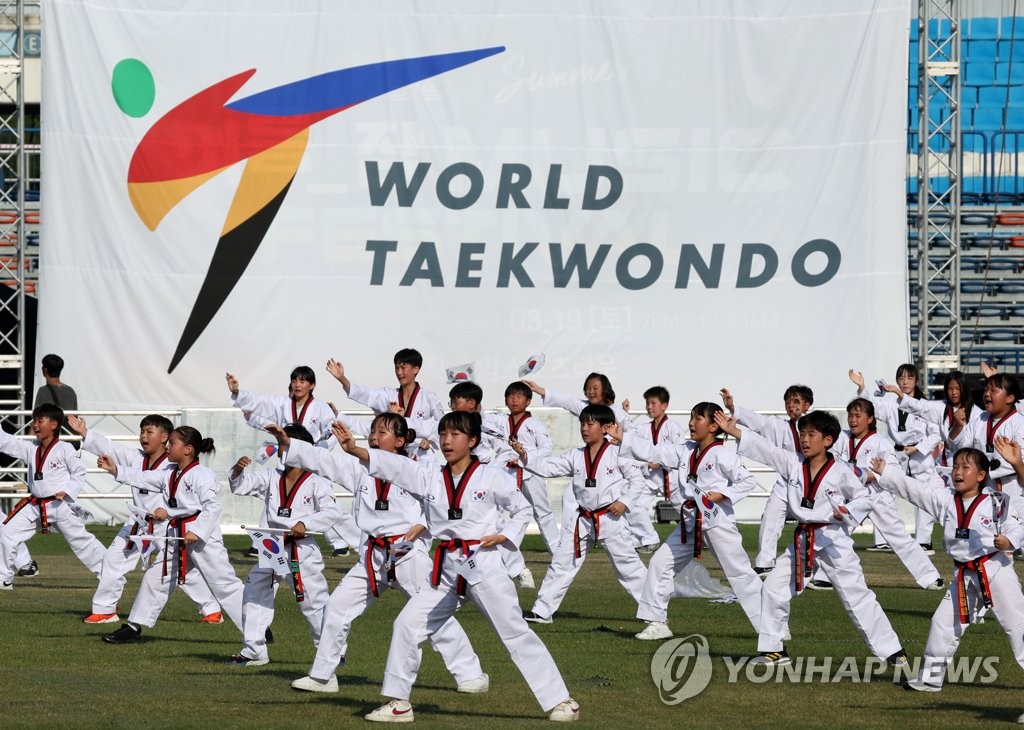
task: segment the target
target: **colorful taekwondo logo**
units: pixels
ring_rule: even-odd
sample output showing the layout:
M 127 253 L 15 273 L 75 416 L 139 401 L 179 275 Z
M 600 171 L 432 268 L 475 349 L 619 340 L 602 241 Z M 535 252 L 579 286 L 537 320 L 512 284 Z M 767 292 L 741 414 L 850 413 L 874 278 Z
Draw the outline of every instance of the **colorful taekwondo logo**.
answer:
M 256 72 L 252 68 L 206 88 L 173 108 L 153 124 L 134 150 L 127 176 L 129 197 L 139 218 L 154 232 L 167 213 L 199 186 L 244 159 L 246 165 L 223 227 L 207 273 L 167 371 L 171 373 L 211 321 L 244 272 L 266 234 L 289 189 L 306 147 L 311 125 L 351 107 L 394 90 L 504 52 L 503 46 L 468 51 L 389 61 L 327 72 L 232 101 L 228 101 Z M 137 59 L 124 59 L 112 71 L 112 89 L 119 108 L 131 117 L 147 115 L 155 98 L 155 86 L 149 69 Z

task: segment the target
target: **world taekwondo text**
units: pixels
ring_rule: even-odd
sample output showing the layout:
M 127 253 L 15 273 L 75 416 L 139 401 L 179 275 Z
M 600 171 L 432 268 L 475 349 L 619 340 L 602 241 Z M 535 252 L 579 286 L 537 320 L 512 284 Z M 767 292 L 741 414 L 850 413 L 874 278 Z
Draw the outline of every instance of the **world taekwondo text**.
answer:
M 457 243 L 430 241 L 404 241 L 383 237 L 366 240 L 366 251 L 370 256 L 369 285 L 409 287 L 421 282 L 431 287 L 478 288 L 485 284 L 498 288 L 535 288 L 535 281 L 551 281 L 555 288 L 591 289 L 605 267 L 613 267 L 616 282 L 625 290 L 644 290 L 668 278 L 676 290 L 698 285 L 715 290 L 724 282 L 738 289 L 757 288 L 769 283 L 786 263 L 794 281 L 804 287 L 819 287 L 836 277 L 842 261 L 840 246 L 827 238 L 814 238 L 799 245 L 788 262 L 782 262 L 774 246 L 765 242 L 654 243 L 649 241 L 602 243 L 547 241 L 462 241 Z M 553 163 L 539 176 L 528 164 L 503 163 L 498 171 L 495 191 L 485 200 L 485 172 L 470 162 L 455 162 L 437 171 L 432 185 L 427 183 L 432 164 L 422 161 L 407 169 L 404 162 L 392 162 L 383 174 L 381 161 L 365 161 L 369 203 L 374 207 L 411 208 L 421 196 L 433 195 L 442 206 L 453 211 L 492 203 L 496 210 L 515 208 L 590 212 L 610 210 L 626 191 L 622 173 L 610 165 L 589 165 L 581 197 L 575 201 L 561 192 L 563 165 Z

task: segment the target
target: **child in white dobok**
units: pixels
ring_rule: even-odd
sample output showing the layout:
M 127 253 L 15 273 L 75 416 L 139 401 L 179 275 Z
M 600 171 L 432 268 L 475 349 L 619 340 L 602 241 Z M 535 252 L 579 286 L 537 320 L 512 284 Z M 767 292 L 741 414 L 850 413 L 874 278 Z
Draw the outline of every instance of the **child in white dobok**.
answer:
M 101 456 L 97 464 L 124 484 L 161 492 L 163 504 L 148 515 L 161 525 L 154 532 L 160 550 L 151 566 L 146 570 L 127 621 L 116 631 L 101 638 L 109 644 L 135 643 L 141 641 L 143 627 L 153 627 L 176 586 L 185 583 L 191 571 L 198 571 L 232 622 L 242 632 L 242 597 L 244 588 L 229 560 L 219 525 L 221 506 L 218 493 L 220 481 L 210 469 L 200 464 L 198 455 L 213 452 L 213 438 L 203 438 L 198 430 L 189 426 L 180 426 L 171 432 L 167 447 L 168 459 L 177 466 L 173 471 L 148 471 L 119 465 L 107 455 Z
M 273 543 L 277 550 L 283 549 L 289 568 L 288 575 L 299 610 L 307 621 L 314 646 L 319 644 L 328 590 L 321 550 L 315 538 L 307 532 L 325 532 L 339 521 L 342 512 L 334 500 L 332 486 L 327 480 L 299 467 L 283 466 L 247 475 L 244 470 L 252 463 L 250 457 L 241 457 L 230 472 L 229 485 L 233 494 L 254 496 L 265 504 L 259 526 L 284 531 L 283 548 Z M 269 662 L 266 636 L 274 617 L 274 601 L 278 586 L 286 576 L 258 563 L 249 572 L 243 595 L 243 649 L 230 660 L 236 666 L 261 666 Z M 283 428 L 289 438 L 313 445 L 315 440 L 309 431 L 297 423 L 291 423 Z
M 508 576 L 498 550 L 517 550 L 530 518 L 530 506 L 503 469 L 482 465 L 472 457 L 472 449 L 480 438 L 481 421 L 478 413 L 455 412 L 444 415 L 439 425 L 441 448 L 447 464 L 441 468 L 421 466 L 405 457 L 359 447 L 344 427 L 339 427 L 338 436 L 343 448 L 366 465 L 371 476 L 396 484 L 423 500 L 428 527 L 437 541 L 430 584 L 412 596 L 395 621 L 382 692 L 390 701 L 367 715 L 365 719 L 382 722 L 410 721 L 413 713 L 409 698 L 421 661 L 420 643 L 443 627 L 464 599 L 471 599 L 499 637 L 539 703 L 553 721 L 571 721 L 579 718 L 579 706 L 571 697 L 548 650 L 523 619 L 513 583 Z M 508 512 L 507 522 L 501 513 Z
M 761 607 L 761 580 L 753 570 L 735 522 L 733 505 L 747 496 L 756 485 L 756 481 L 732 450 L 724 447 L 720 428 L 713 420 L 723 409 L 715 403 L 702 402 L 694 405 L 689 422 L 690 439 L 682 444 L 655 444 L 632 431 L 623 436 L 620 452 L 623 457 L 661 464 L 666 469 L 678 469 L 684 477 L 672 503 L 681 509 L 679 527 L 665 540 L 650 561 L 636 617 L 649 623 L 635 638 L 646 640 L 668 639 L 673 635 L 667 624 L 668 603 L 674 589 L 675 575 L 694 559 L 699 559 L 705 542 L 716 556 L 754 629 L 758 631 Z
M 617 579 L 630 596 L 639 602 L 648 571 L 635 550 L 625 517 L 629 510 L 637 509 L 646 491 L 646 484 L 636 464 L 620 457 L 618 448 L 604 438 L 616 422 L 613 411 L 605 405 L 588 405 L 579 413 L 580 431 L 584 446 L 533 463 L 523 445 L 513 443 L 522 464 L 527 470 L 546 478 L 569 476 L 577 507 L 575 517 L 570 512 L 563 517 L 562 536 L 539 591 L 532 610 L 524 614 L 526 621 L 549 624 L 585 559 L 591 545 L 602 544 L 610 560 Z
M 798 426 L 802 455 L 775 447 L 756 433 L 740 431 L 733 419 L 717 414 L 716 421 L 723 430 L 739 440 L 738 454 L 771 466 L 786 480 L 787 512 L 798 521 L 792 545 L 778 557 L 775 566 L 764 582 L 758 639 L 759 663 L 775 665 L 790 663 L 784 644 L 792 598 L 801 593 L 815 563 L 819 563 L 836 589 L 837 596 L 864 640 L 875 655 L 893 665 L 906 665 L 906 656 L 874 593 L 867 587 L 851 535 L 852 530 L 871 510 L 874 499 L 846 465 L 836 460 L 829 450 L 841 432 L 838 420 L 825 411 L 811 411 L 800 419 Z
M 922 547 L 909 535 L 892 494 L 879 489 L 874 475 L 869 467 L 872 460 L 879 457 L 894 465 L 898 465 L 892 441 L 877 433 L 873 403 L 868 399 L 856 398 L 847 405 L 847 413 L 849 430 L 842 433 L 832 450 L 837 458 L 850 465 L 856 475 L 875 496 L 874 506 L 869 516 L 872 521 L 876 546 L 880 541 L 894 551 L 919 585 L 926 590 L 941 590 L 944 585 L 943 580 Z
M 352 623 L 369 609 L 383 592 L 393 586 L 408 598 L 426 588 L 431 565 L 428 553 L 431 538 L 420 501 L 398 484 L 370 476 L 359 460 L 346 453 L 328 452 L 289 438 L 280 429 L 270 428 L 280 442 L 284 463 L 315 471 L 353 494 L 353 515 L 363 534 L 358 562 L 349 570 L 331 595 L 325 611 L 320 643 L 309 674 L 292 682 L 292 689 L 315 692 L 338 692 L 336 670 L 344 659 Z M 428 638 L 458 683 L 457 690 L 464 693 L 487 692 L 489 681 L 461 625 L 452 617 Z M 413 444 L 412 462 L 420 456 L 415 450 L 416 434 L 408 429 L 406 419 L 395 413 L 383 413 L 373 418 L 368 435 L 369 448 L 405 455 L 407 444 Z M 428 465 L 435 464 L 430 451 L 422 452 Z
M 878 484 L 927 511 L 939 522 L 943 532 L 944 548 L 955 564 L 948 591 L 933 615 L 920 674 L 904 684 L 907 689 L 937 693 L 941 688 L 947 668 L 976 612 L 982 606 L 990 608 L 1007 635 L 1017 663 L 1024 667 L 1024 595 L 1013 566 L 1012 551 L 1024 544 L 1024 499 L 986 487 L 990 467 L 988 455 L 978 449 L 965 448 L 955 452 L 952 473 L 953 493 L 942 493 L 931 489 L 880 459 L 873 460 L 871 467 L 879 476 Z

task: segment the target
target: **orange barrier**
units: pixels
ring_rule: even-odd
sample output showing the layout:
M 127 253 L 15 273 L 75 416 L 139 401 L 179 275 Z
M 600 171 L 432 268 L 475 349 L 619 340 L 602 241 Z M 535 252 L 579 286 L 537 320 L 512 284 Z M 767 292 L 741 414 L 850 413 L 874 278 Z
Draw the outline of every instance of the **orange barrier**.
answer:
M 16 223 L 18 216 L 15 211 L 0 211 L 0 225 L 10 225 Z
M 39 225 L 40 221 L 40 211 L 26 211 L 25 213 L 24 220 L 27 225 Z
M 0 256 L 0 267 L 12 271 L 16 269 L 18 260 L 17 256 Z M 32 266 L 30 260 L 27 256 L 24 260 L 24 266 L 25 270 L 29 270 Z
M 32 294 L 36 293 L 37 281 L 31 281 L 25 280 L 23 287 L 25 294 Z M 0 282 L 0 284 L 16 290 L 17 287 L 17 282 L 13 280 L 4 280 Z
M 1011 212 L 1007 213 L 1001 213 L 997 215 L 996 220 L 999 225 L 1024 225 L 1024 213 L 1020 212 Z
M 1024 248 L 1024 236 L 1013 236 L 1009 238 L 1008 245 L 1011 247 Z

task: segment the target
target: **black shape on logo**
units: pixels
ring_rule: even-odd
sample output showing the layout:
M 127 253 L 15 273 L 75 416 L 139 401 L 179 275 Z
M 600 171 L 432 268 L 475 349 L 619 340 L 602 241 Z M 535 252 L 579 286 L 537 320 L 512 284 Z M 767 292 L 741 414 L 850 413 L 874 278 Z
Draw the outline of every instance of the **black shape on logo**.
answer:
M 216 247 L 207 273 L 168 369 L 168 374 L 173 371 L 203 332 L 224 303 L 251 261 L 274 219 L 293 182 L 294 176 L 277 196 L 250 218 L 220 238 Z

